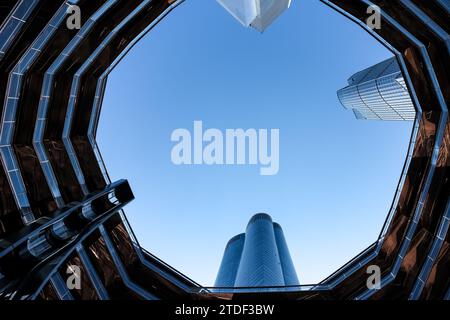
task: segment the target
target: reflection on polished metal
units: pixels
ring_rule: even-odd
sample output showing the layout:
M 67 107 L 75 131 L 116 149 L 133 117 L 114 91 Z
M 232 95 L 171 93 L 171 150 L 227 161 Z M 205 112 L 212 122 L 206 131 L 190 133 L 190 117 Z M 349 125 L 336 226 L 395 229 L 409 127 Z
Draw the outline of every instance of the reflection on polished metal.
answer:
M 355 74 L 348 79 L 348 86 L 338 91 L 338 96 L 340 101 L 345 108 L 353 111 L 357 119 L 384 120 L 415 120 L 415 109 L 399 66 L 395 57 L 394 57 Z
M 202 299 L 238 299 L 253 298 L 263 292 L 265 298 L 290 299 L 450 299 L 450 204 L 449 200 L 450 128 L 447 108 L 450 100 L 450 23 L 450 8 L 447 0 L 354 0 L 350 1 L 326 0 L 322 2 L 360 25 L 395 54 L 416 111 L 415 122 L 405 166 L 384 227 L 375 243 L 320 284 L 309 286 L 209 289 L 200 286 L 140 247 L 121 208 L 134 198 L 127 181 L 111 182 L 95 141 L 95 134 L 108 74 L 138 40 L 182 1 L 162 0 L 61 0 L 19 1 L 2 3 L 0 14 L 0 97 L 1 104 L 0 145 L 0 298 L 5 299 L 165 299 L 171 298 Z M 63 22 L 67 6 L 75 3 L 82 9 L 82 26 L 81 30 L 68 30 Z M 366 288 L 367 269 L 371 265 L 379 266 L 383 274 L 380 291 Z M 381 29 L 372 30 L 366 25 L 367 7 L 375 4 L 381 8 Z M 81 289 L 69 289 L 65 286 L 68 266 L 78 266 L 81 273 Z
M 281 226 L 273 222 L 270 216 L 266 214 L 258 214 L 251 218 L 245 233 L 234 237 L 228 242 L 215 284 L 216 287 L 228 288 L 239 287 L 267 287 L 298 286 L 299 282 L 297 276 Z

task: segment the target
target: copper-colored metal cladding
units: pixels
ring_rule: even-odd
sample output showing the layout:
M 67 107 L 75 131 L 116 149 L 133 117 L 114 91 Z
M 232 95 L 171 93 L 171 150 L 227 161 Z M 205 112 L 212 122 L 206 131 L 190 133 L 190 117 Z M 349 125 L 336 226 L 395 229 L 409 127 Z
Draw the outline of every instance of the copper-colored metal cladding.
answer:
M 140 248 L 121 209 L 133 196 L 128 184 L 121 182 L 111 185 L 102 166 L 101 157 L 92 142 L 90 123 L 95 103 L 101 101 L 104 91 L 97 89 L 105 83 L 99 82 L 135 41 L 182 1 L 156 0 L 82 0 L 77 3 L 83 12 L 82 25 L 90 28 L 70 31 L 63 22 L 46 41 L 25 73 L 12 76 L 13 69 L 62 5 L 70 5 L 72 1 L 43 0 L 30 11 L 13 42 L 0 57 L 0 97 L 3 121 L 12 117 L 15 124 L 11 141 L 13 153 L 1 142 L 0 199 L 0 297 L 7 299 L 33 298 L 40 299 L 253 299 L 261 298 L 288 299 L 436 299 L 450 298 L 450 239 L 448 229 L 450 221 L 449 172 L 450 129 L 448 123 L 448 107 L 450 99 L 450 10 L 443 0 L 350 0 L 346 1 L 326 0 L 322 2 L 358 23 L 396 54 L 417 110 L 417 117 L 403 174 L 388 219 L 379 239 L 365 251 L 318 285 L 289 288 L 207 290 Z M 41 250 L 14 255 L 13 246 L 34 241 L 41 229 L 51 235 Z M 382 289 L 377 291 L 366 288 L 367 268 L 375 264 L 382 269 Z M 16 111 L 6 107 L 9 77 L 21 77 Z M 69 290 L 65 284 L 68 265 L 78 266 L 82 272 L 82 289 Z M 381 7 L 382 29 L 370 30 L 365 24 L 369 4 Z M 10 19 L 23 1 L 18 1 L 13 5 L 0 5 L 0 28 Z M 46 71 L 56 62 L 62 62 L 52 75 L 52 82 L 48 82 Z M 38 124 L 44 126 L 42 140 L 33 141 Z M 21 270 L 10 272 L 21 259 L 27 262 Z M 16 159 L 18 170 L 10 171 L 11 159 Z M 76 50 L 66 51 L 70 43 L 75 43 Z M 62 216 L 72 217 L 61 221 Z M 30 212 L 35 220 L 30 222 Z M 46 148 L 39 149 L 39 142 Z
M 29 129 L 34 127 L 36 120 L 44 77 L 46 71 L 69 43 L 72 38 L 76 35 L 77 30 L 70 30 L 66 28 L 60 28 L 53 34 L 52 39 L 38 57 L 29 70 L 23 77 L 22 93 L 21 98 L 18 103 L 18 107 L 16 119 L 16 129 L 14 133 L 14 146 L 25 183 L 33 212 L 39 211 L 38 216 L 43 216 L 56 210 L 57 206 L 53 197 L 47 184 L 38 158 L 33 146 L 33 130 Z M 78 3 L 83 9 L 82 21 L 83 25 L 89 17 L 97 10 L 104 1 L 97 0 L 93 1 L 85 0 Z M 72 188 L 69 190 L 63 190 L 63 200 L 66 202 L 76 201 L 81 199 L 83 195 Z M 59 6 L 64 2 L 61 0 Z
M 37 8 L 29 19 L 25 26 L 13 41 L 6 54 L 0 61 L 0 98 L 1 104 L 0 108 L 3 113 L 3 101 L 5 101 L 5 96 L 9 75 L 12 70 L 31 43 L 38 35 L 40 31 L 54 13 L 59 5 L 57 1 L 50 1 L 43 1 L 42 6 Z M 6 175 L 4 166 L 2 162 L 2 169 L 0 175 L 0 181 L 1 207 L 0 216 L 2 217 L 0 225 L 0 236 L 7 232 L 15 231 L 23 226 L 18 209 L 15 205 L 14 197 Z M 11 11 L 7 13 L 1 26 L 3 27 L 15 7 L 15 6 L 2 7 L 5 9 L 10 7 Z M 45 188 L 42 193 L 45 195 Z M 33 131 L 30 127 L 28 130 Z M 17 0 L 16 6 L 19 2 Z
M 135 0 L 131 1 L 125 1 L 116 1 L 112 7 L 100 18 L 89 33 L 77 46 L 72 55 L 65 59 L 60 71 L 55 76 L 54 85 L 48 109 L 48 122 L 44 136 L 44 140 L 51 164 L 57 177 L 61 177 L 59 183 L 63 190 L 67 190 L 63 194 L 70 200 L 83 198 L 83 191 L 77 177 L 62 139 L 65 120 L 67 113 L 67 108 L 70 98 L 76 100 L 76 97 L 71 96 L 71 91 L 74 75 L 97 47 L 108 35 L 114 27 L 128 15 L 138 5 L 139 1 Z M 92 152 L 86 151 L 83 155 L 83 165 L 85 160 L 91 160 L 90 155 Z M 101 189 L 105 186 L 105 182 L 101 181 L 96 184 L 97 189 Z M 91 167 L 96 168 L 95 163 L 89 162 Z

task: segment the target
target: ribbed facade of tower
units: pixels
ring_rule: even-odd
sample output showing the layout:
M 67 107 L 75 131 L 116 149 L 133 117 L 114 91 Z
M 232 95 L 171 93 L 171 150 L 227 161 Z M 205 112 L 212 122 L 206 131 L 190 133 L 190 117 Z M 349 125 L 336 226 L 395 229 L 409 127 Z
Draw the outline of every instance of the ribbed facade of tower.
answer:
M 269 215 L 261 213 L 252 217 L 246 229 L 246 233 L 237 236 L 231 239 L 227 245 L 215 284 L 216 287 L 262 287 L 289 286 L 300 285 L 297 276 L 281 226 L 273 222 Z
M 215 287 L 234 287 L 235 282 L 243 250 L 245 239 L 245 233 L 236 236 L 231 239 L 228 243 L 226 247 L 219 271 L 216 280 Z
M 287 244 L 283 231 L 281 227 L 278 223 L 274 223 L 274 230 L 275 238 L 281 262 L 281 264 L 284 280 L 286 286 L 292 286 L 299 285 L 299 281 L 297 275 Z
M 391 58 L 355 74 L 348 79 L 349 86 L 338 91 L 338 97 L 340 101 L 345 108 L 353 111 L 357 119 L 376 120 L 414 120 L 416 114 L 415 109 L 399 66 L 395 58 Z

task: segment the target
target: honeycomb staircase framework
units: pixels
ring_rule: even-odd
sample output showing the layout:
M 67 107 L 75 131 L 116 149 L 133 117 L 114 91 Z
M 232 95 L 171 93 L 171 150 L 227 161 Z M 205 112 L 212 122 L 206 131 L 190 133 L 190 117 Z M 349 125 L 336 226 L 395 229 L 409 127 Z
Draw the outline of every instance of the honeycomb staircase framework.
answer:
M 0 99 L 1 103 L 0 144 L 1 165 L 0 172 L 0 299 L 179 299 L 206 300 L 225 299 L 236 300 L 262 298 L 281 299 L 450 299 L 450 235 L 449 169 L 450 133 L 448 113 L 450 94 L 450 2 L 446 0 L 321 0 L 324 4 L 360 25 L 396 55 L 415 105 L 417 114 L 405 163 L 396 193 L 384 227 L 375 243 L 318 285 L 283 288 L 204 288 L 140 247 L 121 208 L 134 198 L 126 180 L 111 182 L 95 140 L 97 126 L 108 75 L 130 49 L 162 19 L 184 1 L 156 0 L 19 0 L 0 5 Z M 381 290 L 367 289 L 367 268 L 371 265 L 378 265 L 382 272 Z M 81 30 L 69 30 L 65 23 L 71 12 L 71 5 L 78 5 L 83 12 Z M 365 24 L 369 5 L 381 8 L 381 29 L 372 30 Z M 82 289 L 68 290 L 66 283 L 70 266 L 79 266 L 81 273 Z

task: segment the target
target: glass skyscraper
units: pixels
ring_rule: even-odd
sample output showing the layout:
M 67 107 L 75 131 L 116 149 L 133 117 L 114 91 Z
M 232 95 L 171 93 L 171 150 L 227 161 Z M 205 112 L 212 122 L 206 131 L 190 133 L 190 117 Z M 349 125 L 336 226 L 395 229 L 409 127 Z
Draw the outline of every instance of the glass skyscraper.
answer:
M 245 234 L 240 234 L 232 238 L 227 244 L 215 284 L 216 287 L 260 287 L 291 286 L 300 285 L 297 276 L 281 226 L 273 222 L 271 216 L 261 213 L 253 216 L 247 226 Z
M 348 86 L 338 91 L 338 98 L 344 107 L 353 111 L 357 119 L 374 120 L 414 120 L 415 116 L 415 109 L 399 66 L 395 58 L 391 58 L 359 72 L 351 76 L 348 80 Z
M 243 25 L 247 27 L 252 27 L 258 31 L 262 32 L 268 28 L 284 11 L 290 7 L 291 0 L 217 0 L 229 13 Z

